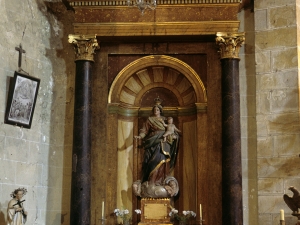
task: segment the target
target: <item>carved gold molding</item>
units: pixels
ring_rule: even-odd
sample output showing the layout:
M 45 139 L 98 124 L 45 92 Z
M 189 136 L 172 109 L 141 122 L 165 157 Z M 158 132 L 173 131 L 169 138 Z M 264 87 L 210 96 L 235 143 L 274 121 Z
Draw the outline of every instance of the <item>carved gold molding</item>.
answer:
M 234 58 L 239 59 L 239 51 L 242 44 L 244 43 L 245 39 L 245 34 L 244 32 L 240 33 L 232 33 L 218 32 L 216 35 L 216 42 L 219 47 L 221 56 L 221 59 L 228 58 Z
M 207 110 L 207 103 L 195 103 L 198 114 L 200 112 L 206 112 Z
M 217 4 L 215 5 L 222 4 L 233 4 L 240 3 L 240 0 L 157 0 L 157 4 L 160 5 L 173 5 L 192 4 L 201 4 L 205 5 L 210 4 Z M 127 1 L 121 0 L 100 1 L 95 0 L 93 1 L 69 1 L 69 4 L 74 7 L 83 6 L 127 6 Z
M 147 117 L 152 114 L 152 107 L 141 107 L 143 108 L 137 107 L 129 106 L 116 103 L 109 103 L 108 106 L 108 110 L 109 114 L 117 114 L 126 117 Z M 184 107 L 165 107 L 163 108 L 164 112 L 164 116 L 189 116 L 194 115 L 198 113 L 206 113 L 207 111 L 207 103 L 194 103 L 196 104 Z
M 97 35 L 75 35 L 71 34 L 67 37 L 69 38 L 68 41 L 74 45 L 75 53 L 75 61 L 81 60 L 94 61 L 94 58 L 95 50 L 100 48 L 97 41 L 96 36 Z
M 115 37 L 122 36 L 120 37 L 129 36 L 163 36 L 167 35 L 172 36 L 172 35 L 176 36 L 191 35 L 193 36 L 198 35 L 215 35 L 218 31 L 222 30 L 228 32 L 234 33 L 238 31 L 240 23 L 239 21 L 189 21 L 187 22 L 138 22 L 140 23 L 132 22 L 104 23 L 74 23 L 74 32 L 77 34 L 81 34 L 96 33 L 98 37 Z
M 134 117 L 138 116 L 139 107 L 129 106 L 125 106 L 121 104 L 115 103 L 112 103 L 108 104 L 108 112 L 111 114 L 116 114 L 121 115 L 127 117 Z

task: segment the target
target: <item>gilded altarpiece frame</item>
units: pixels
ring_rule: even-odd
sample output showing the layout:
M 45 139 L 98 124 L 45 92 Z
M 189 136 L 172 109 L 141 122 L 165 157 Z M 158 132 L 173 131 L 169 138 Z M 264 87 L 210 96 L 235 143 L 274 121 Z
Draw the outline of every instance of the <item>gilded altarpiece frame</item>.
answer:
M 68 0 L 69 6 L 74 8 L 74 34 L 85 35 L 96 34 L 101 48 L 95 59 L 95 75 L 93 79 L 93 138 L 92 167 L 93 175 L 91 207 L 92 220 L 97 225 L 101 224 L 98 211 L 101 201 L 105 201 L 105 217 L 107 225 L 116 224 L 116 220 L 112 212 L 117 207 L 130 207 L 130 211 L 140 207 L 138 199 L 132 193 L 131 182 L 139 177 L 140 160 L 142 156 L 133 140 L 133 135 L 137 134 L 141 123 L 149 114 L 147 107 L 140 107 L 138 103 L 121 104 L 121 91 L 127 88 L 127 93 L 132 93 L 132 89 L 125 86 L 126 81 L 119 77 L 120 88 L 110 95 L 109 91 L 117 87 L 112 86 L 115 78 L 120 71 L 134 61 L 149 55 L 168 55 L 176 58 L 176 55 L 184 55 L 185 58 L 178 58 L 196 70 L 200 76 L 206 90 L 207 99 L 202 101 L 195 101 L 191 110 L 180 106 L 175 109 L 171 107 L 167 110 L 171 115 L 177 114 L 175 124 L 184 132 L 189 131 L 182 140 L 180 150 L 184 147 L 196 149 L 196 151 L 181 151 L 185 155 L 176 162 L 179 168 L 187 167 L 184 173 L 175 169 L 174 174 L 181 179 L 195 179 L 195 184 L 192 185 L 193 189 L 190 193 L 184 191 L 186 187 L 181 187 L 181 191 L 175 202 L 175 207 L 181 210 L 195 210 L 198 215 L 199 203 L 202 203 L 204 224 L 222 225 L 222 172 L 221 125 L 221 73 L 219 53 L 215 43 L 216 32 L 237 32 L 239 28 L 239 23 L 237 16 L 241 0 L 223 0 L 169 1 L 159 0 L 155 11 L 146 11 L 143 17 L 136 7 L 127 7 L 125 1 L 113 0 L 109 1 L 87 0 Z M 196 54 L 201 54 L 206 57 L 205 61 L 206 71 L 197 71 L 189 58 Z M 109 57 L 114 56 L 125 56 L 116 64 L 110 64 Z M 137 67 L 131 67 L 132 71 L 128 73 L 127 79 L 142 69 Z M 111 67 L 119 68 L 112 76 L 109 72 Z M 199 214 L 194 224 L 199 224 Z M 134 216 L 133 223 L 137 222 L 138 217 Z M 152 63 L 150 67 L 159 65 Z M 200 89 L 198 85 L 192 89 Z M 206 80 L 201 74 L 205 74 Z M 135 96 L 141 99 L 143 96 Z M 186 113 L 194 110 L 194 113 Z M 119 188 L 126 186 L 126 189 Z

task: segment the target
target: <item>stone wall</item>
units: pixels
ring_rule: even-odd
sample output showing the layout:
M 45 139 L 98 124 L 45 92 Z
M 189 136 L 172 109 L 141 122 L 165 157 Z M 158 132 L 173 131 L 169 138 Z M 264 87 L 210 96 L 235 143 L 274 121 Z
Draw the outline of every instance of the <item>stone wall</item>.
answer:
M 287 188 L 292 185 L 300 189 L 299 164 L 299 148 L 300 140 L 298 86 L 298 66 L 297 31 L 296 0 L 257 0 L 255 3 L 255 46 L 256 102 L 257 148 L 257 164 L 258 202 L 259 224 L 263 225 L 274 224 L 279 224 L 279 213 L 280 209 L 285 209 L 286 225 L 295 224 L 296 219 L 291 216 L 291 211 L 283 201 L 283 193 L 293 194 Z
M 249 10 L 239 12 L 239 20 L 241 21 L 240 28 L 240 32 L 245 32 L 245 36 L 246 40 L 240 52 L 240 77 L 239 75 L 240 83 L 240 96 L 241 118 L 241 142 L 242 154 L 243 198 L 243 208 L 244 216 L 243 214 L 244 225 L 258 224 L 257 217 L 257 158 L 256 150 L 257 146 L 256 141 L 256 133 L 257 129 L 256 124 L 256 90 L 255 61 L 255 50 L 254 13 Z
M 0 0 L 0 29 L 1 33 L 0 58 L 0 169 L 0 225 L 6 224 L 6 211 L 11 192 L 18 187 L 25 187 L 29 191 L 24 197 L 24 205 L 29 214 L 27 224 L 69 224 L 69 209 L 72 139 L 73 109 L 73 98 L 74 54 L 68 55 L 73 52 L 72 47 L 68 42 L 67 35 L 72 32 L 72 22 L 73 12 L 67 11 L 65 6 L 57 2 L 47 1 L 46 6 L 44 1 L 36 0 L 21 1 L 17 0 Z M 13 77 L 14 71 L 18 70 L 18 53 L 14 48 L 21 43 L 26 52 L 23 56 L 22 69 L 31 75 L 41 80 L 31 129 L 22 128 L 4 123 L 4 115 L 6 107 L 9 77 Z

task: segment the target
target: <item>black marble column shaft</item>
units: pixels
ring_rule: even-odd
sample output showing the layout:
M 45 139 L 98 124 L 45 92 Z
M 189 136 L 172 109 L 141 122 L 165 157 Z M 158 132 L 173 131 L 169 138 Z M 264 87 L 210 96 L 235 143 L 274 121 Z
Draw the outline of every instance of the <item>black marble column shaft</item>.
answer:
M 239 59 L 231 58 L 221 58 L 222 70 L 222 192 L 222 220 L 224 225 L 242 225 L 243 223 L 242 187 L 242 178 L 241 155 L 241 140 L 240 117 L 240 103 L 239 80 Z
M 90 222 L 91 184 L 91 99 L 91 75 L 92 61 L 78 60 L 76 63 L 75 97 L 74 112 L 73 144 L 72 167 L 72 176 L 71 199 L 71 212 L 70 225 L 87 225 L 91 224 Z

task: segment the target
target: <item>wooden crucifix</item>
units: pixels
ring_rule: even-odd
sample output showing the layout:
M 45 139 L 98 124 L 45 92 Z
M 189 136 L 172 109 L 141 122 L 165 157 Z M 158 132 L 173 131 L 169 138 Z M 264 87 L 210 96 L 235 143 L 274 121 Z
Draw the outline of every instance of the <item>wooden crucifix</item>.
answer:
M 19 55 L 18 64 L 19 71 L 18 69 L 19 72 L 22 71 L 21 65 L 22 61 L 22 53 L 26 53 L 26 51 L 22 49 L 22 47 L 21 42 L 19 46 L 20 47 L 15 47 L 15 50 L 19 51 Z

